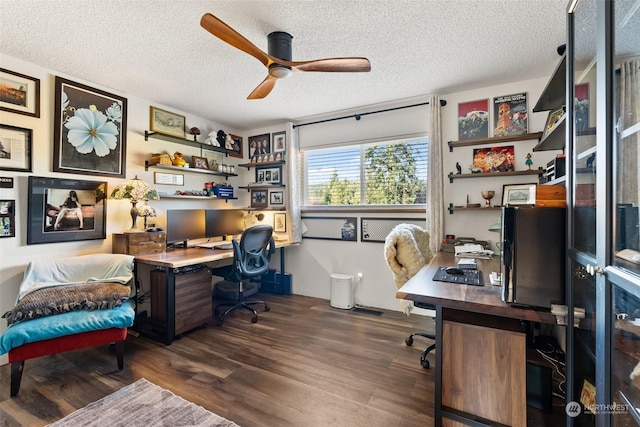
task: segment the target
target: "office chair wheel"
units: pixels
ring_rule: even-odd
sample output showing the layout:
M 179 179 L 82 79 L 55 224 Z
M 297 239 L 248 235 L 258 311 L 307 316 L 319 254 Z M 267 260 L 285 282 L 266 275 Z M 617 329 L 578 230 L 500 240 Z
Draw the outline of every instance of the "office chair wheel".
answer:
M 252 323 L 257 323 L 258 318 L 256 317 L 252 317 L 251 320 Z
M 422 355 L 420 360 L 421 364 L 424 369 L 429 369 L 430 367 L 430 362 L 426 359 L 426 355 Z
M 264 311 L 266 312 L 270 311 L 270 306 L 265 303 L 265 306 Z
M 405 339 L 405 344 L 408 346 L 412 346 L 413 342 L 413 340 L 412 336 L 410 336 Z

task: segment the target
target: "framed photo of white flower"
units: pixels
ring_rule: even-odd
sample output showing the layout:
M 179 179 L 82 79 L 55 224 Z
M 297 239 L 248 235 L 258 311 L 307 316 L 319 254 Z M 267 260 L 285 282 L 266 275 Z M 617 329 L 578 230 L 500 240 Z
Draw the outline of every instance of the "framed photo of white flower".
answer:
M 127 99 L 119 96 L 56 76 L 55 81 L 54 153 L 53 171 L 60 172 L 125 178 L 126 166 L 126 135 Z

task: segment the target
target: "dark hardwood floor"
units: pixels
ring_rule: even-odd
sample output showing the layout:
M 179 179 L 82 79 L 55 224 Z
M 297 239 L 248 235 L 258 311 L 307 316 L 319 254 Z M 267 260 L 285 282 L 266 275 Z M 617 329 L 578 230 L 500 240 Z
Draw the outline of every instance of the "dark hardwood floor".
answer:
M 298 296 L 262 295 L 271 304 L 271 312 L 260 312 L 259 323 L 251 324 L 249 312 L 238 312 L 230 316 L 221 328 L 211 322 L 209 328 L 191 331 L 169 346 L 141 337 L 129 336 L 125 347 L 125 368 L 118 372 L 113 348 L 96 347 L 26 361 L 20 393 L 16 398 L 9 398 L 10 365 L 0 366 L 0 426 L 41 426 L 54 421 L 141 378 L 148 380 L 243 426 L 433 426 L 434 371 L 421 368 L 419 356 L 427 340 L 417 339 L 412 347 L 407 347 L 403 341 L 410 331 L 423 329 L 431 320 L 415 315 L 408 317 L 398 312 L 386 311 L 380 316 L 332 308 L 327 300 Z M 429 358 L 434 367 L 436 358 L 433 353 Z

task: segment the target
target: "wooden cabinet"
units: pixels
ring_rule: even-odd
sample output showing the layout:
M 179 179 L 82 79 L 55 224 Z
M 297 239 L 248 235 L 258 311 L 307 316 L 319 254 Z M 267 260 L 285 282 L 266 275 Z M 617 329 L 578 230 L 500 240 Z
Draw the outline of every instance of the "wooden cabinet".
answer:
M 159 325 L 161 330 L 166 330 L 165 343 L 170 344 L 176 336 L 195 328 L 207 325 L 212 315 L 212 278 L 210 269 L 205 267 L 195 267 L 186 269 L 175 269 L 172 273 L 174 287 L 170 286 L 168 273 L 162 270 L 151 270 L 151 319 L 154 324 Z
M 166 234 L 163 230 L 158 232 L 121 233 L 114 233 L 112 236 L 112 253 L 116 253 L 133 255 L 165 251 L 166 247 Z

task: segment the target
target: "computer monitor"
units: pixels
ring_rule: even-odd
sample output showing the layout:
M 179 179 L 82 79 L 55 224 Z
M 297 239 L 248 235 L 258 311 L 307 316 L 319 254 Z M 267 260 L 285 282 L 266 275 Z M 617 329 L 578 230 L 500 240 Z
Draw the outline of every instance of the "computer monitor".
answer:
M 216 210 L 213 209 L 205 211 L 205 221 L 206 225 L 205 234 L 207 238 L 220 237 L 226 240 L 226 236 L 240 234 L 244 231 L 244 212 L 240 209 L 234 209 Z
M 167 210 L 166 237 L 168 245 L 176 246 L 182 244 L 186 247 L 188 240 L 205 238 L 205 210 L 201 209 L 193 209 L 191 210 Z

